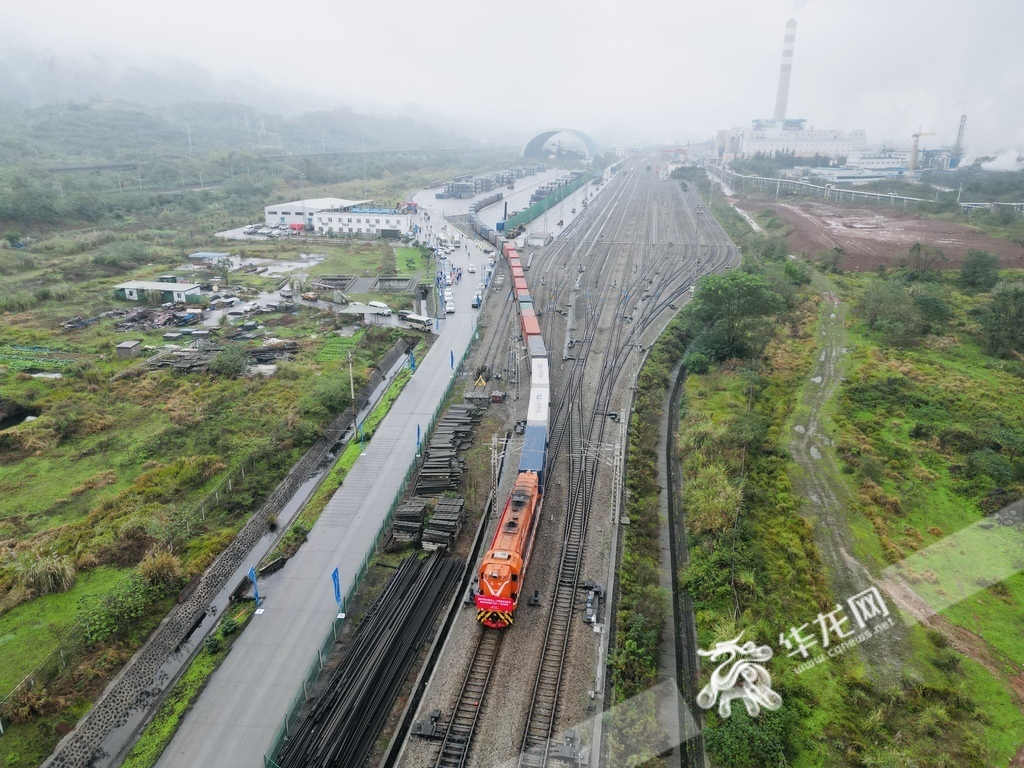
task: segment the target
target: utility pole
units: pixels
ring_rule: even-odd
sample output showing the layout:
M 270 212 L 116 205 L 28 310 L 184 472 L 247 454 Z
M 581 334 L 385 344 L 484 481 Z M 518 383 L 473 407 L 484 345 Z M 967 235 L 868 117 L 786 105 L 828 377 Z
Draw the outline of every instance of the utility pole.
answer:
M 188 124 L 186 127 L 188 137 L 189 151 L 189 157 L 192 158 L 193 154 L 193 149 L 190 130 L 190 126 Z
M 703 205 L 698 205 L 695 210 L 697 215 L 696 242 L 696 262 L 699 266 L 701 262 L 701 240 L 703 217 L 706 211 L 706 207 Z
M 351 407 L 353 411 L 353 429 L 350 441 L 355 439 L 357 432 L 357 411 L 354 393 L 354 382 L 352 362 L 352 353 L 350 349 L 347 356 L 349 368 L 350 380 L 350 387 Z

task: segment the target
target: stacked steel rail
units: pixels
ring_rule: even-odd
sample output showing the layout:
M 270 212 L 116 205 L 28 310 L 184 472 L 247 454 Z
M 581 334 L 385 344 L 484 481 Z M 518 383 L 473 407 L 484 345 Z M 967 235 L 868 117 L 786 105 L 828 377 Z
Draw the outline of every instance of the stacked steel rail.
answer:
M 424 560 L 411 557 L 403 561 L 359 627 L 349 652 L 330 680 L 323 694 L 315 701 L 283 748 L 278 763 L 282 768 L 356 768 L 364 761 L 388 715 L 420 647 L 433 627 L 437 614 L 461 576 L 462 562 L 436 554 Z

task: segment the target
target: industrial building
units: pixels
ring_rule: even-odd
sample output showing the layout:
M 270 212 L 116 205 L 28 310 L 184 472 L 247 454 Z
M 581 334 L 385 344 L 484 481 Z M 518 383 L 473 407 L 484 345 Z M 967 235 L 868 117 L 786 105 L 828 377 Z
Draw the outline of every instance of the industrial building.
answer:
M 265 207 L 265 222 L 267 226 L 271 226 L 300 224 L 310 229 L 314 227 L 313 218 L 318 212 L 328 210 L 340 210 L 371 203 L 372 200 L 355 201 L 336 198 L 317 198 L 276 204 Z
M 313 228 L 317 233 L 360 237 L 369 237 L 398 238 L 411 234 L 411 215 L 400 210 L 360 205 L 342 210 L 323 210 L 316 213 Z
M 846 130 L 808 128 L 806 119 L 786 118 L 796 34 L 796 20 L 791 18 L 787 21 L 774 112 L 772 119 L 754 119 L 750 129 L 735 128 L 717 131 L 716 154 L 719 161 L 726 162 L 733 159 L 784 153 L 799 157 L 828 156 L 833 158 L 865 153 L 866 145 L 866 133 L 862 130 L 844 131 Z
M 280 226 L 299 227 L 322 234 L 358 237 L 383 237 L 399 238 L 411 233 L 411 212 L 405 207 L 396 209 L 373 206 L 373 199 L 354 201 L 335 198 L 317 198 L 265 206 L 265 221 L 268 226 Z

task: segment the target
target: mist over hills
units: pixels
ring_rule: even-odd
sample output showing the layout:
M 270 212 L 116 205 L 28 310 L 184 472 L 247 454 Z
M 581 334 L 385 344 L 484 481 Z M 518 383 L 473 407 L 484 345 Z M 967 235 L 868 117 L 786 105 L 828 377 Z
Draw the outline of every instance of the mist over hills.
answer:
M 256 151 L 296 154 L 408 149 L 444 149 L 477 146 L 480 142 L 467 137 L 464 123 L 414 105 L 405 105 L 401 111 L 415 114 L 362 114 L 351 106 L 337 105 L 300 89 L 282 91 L 265 83 L 222 80 L 200 66 L 178 59 L 163 60 L 148 67 L 86 54 L 75 60 L 55 58 L 47 52 L 8 51 L 0 55 L 0 163 L 33 159 L 71 162 L 133 160 L 140 154 L 181 156 L 209 152 Z M 520 138 L 505 136 L 503 144 L 516 143 Z

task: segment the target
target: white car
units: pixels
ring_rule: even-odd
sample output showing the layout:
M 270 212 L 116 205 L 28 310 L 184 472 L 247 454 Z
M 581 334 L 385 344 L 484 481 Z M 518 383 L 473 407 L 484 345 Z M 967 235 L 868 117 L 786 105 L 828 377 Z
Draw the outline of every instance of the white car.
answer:
M 451 289 L 446 289 L 444 293 L 444 298 L 446 302 L 452 301 L 453 299 L 453 294 Z
M 455 313 L 456 309 L 453 301 L 447 301 L 445 308 L 446 314 Z
M 474 264 L 471 263 L 467 265 L 467 272 L 470 273 L 474 273 L 476 272 L 476 268 Z

